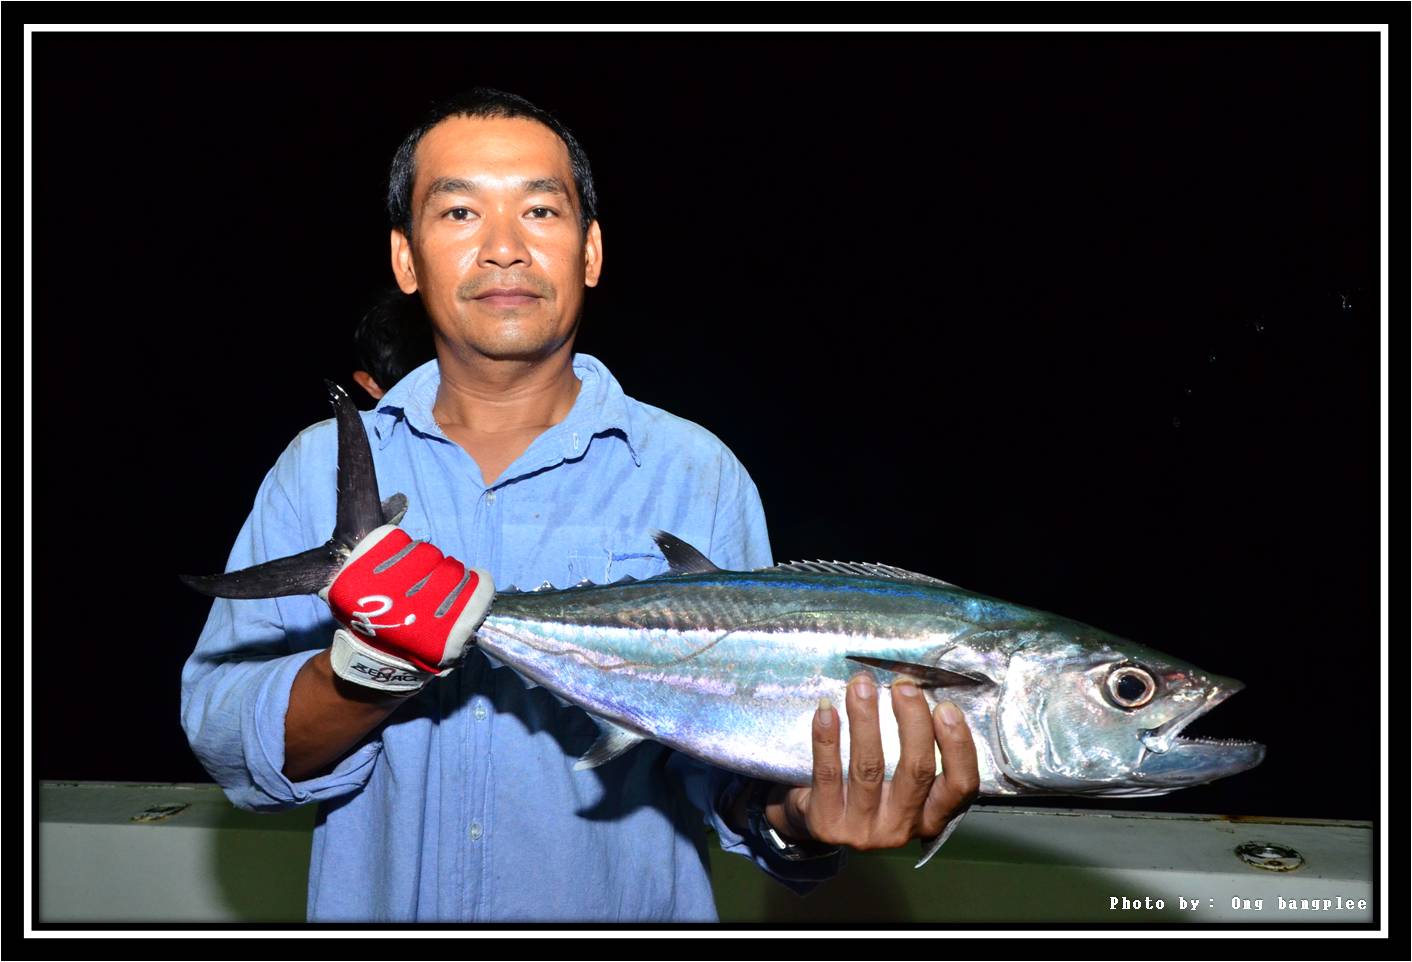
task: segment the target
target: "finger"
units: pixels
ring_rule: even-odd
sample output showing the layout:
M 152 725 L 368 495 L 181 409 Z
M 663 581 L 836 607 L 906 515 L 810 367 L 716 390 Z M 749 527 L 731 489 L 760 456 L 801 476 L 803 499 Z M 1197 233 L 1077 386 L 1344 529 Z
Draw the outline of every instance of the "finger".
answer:
M 961 712 L 952 702 L 946 701 L 938 706 L 933 716 L 936 738 L 942 753 L 943 774 L 934 780 L 923 813 L 922 834 L 929 836 L 939 833 L 949 820 L 969 806 L 978 795 L 980 782 L 975 746 L 968 726 Z
M 427 575 L 407 590 L 406 598 L 425 591 L 428 598 L 436 599 L 438 612 L 441 606 L 458 586 L 465 588 L 467 567 L 453 557 L 446 556 L 442 558 Z M 452 599 L 453 603 L 460 600 L 458 596 Z
M 800 809 L 815 837 L 836 827 L 842 820 L 844 812 L 844 789 L 839 730 L 839 717 L 827 696 L 821 698 L 813 720 L 812 734 L 813 752 L 813 781 L 811 789 L 801 800 Z
M 897 722 L 901 751 L 887 794 L 888 821 L 910 839 L 921 821 L 923 809 L 936 773 L 936 742 L 932 717 L 921 690 L 909 679 L 899 678 L 891 687 L 892 706 Z
M 879 808 L 886 769 L 879 724 L 877 687 L 871 675 L 861 673 L 850 680 L 846 697 L 846 708 L 848 713 L 850 746 L 849 781 L 845 802 L 845 819 L 855 827 L 862 824 L 871 824 Z

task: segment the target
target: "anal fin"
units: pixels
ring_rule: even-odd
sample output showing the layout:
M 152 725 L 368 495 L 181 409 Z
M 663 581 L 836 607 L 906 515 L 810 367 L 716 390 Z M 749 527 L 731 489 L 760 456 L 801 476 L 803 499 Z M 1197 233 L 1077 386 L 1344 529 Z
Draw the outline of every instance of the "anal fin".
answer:
M 583 756 L 574 764 L 574 771 L 580 771 L 595 768 L 612 760 L 628 751 L 644 740 L 643 737 L 602 718 L 592 716 L 600 729 L 600 736 Z
M 927 863 L 954 833 L 969 809 L 965 808 L 951 818 L 940 834 L 931 840 L 923 840 L 923 855 L 913 868 L 920 868 Z

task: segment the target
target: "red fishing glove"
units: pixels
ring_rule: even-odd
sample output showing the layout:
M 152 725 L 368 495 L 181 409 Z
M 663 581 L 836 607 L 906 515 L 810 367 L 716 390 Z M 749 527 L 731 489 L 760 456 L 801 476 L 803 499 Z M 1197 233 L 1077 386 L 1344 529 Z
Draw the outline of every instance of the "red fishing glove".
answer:
M 402 528 L 384 524 L 360 541 L 330 586 L 320 593 L 344 628 L 336 630 L 331 653 L 333 672 L 352 682 L 389 692 L 410 694 L 424 687 L 432 677 L 447 674 L 460 663 L 474 632 L 484 619 L 495 593 L 490 575 L 479 569 L 471 569 L 426 542 L 414 541 Z

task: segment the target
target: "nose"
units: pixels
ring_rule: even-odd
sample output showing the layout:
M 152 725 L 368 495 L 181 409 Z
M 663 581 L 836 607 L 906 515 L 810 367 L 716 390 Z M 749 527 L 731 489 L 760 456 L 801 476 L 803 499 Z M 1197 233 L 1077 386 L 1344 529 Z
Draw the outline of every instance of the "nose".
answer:
M 528 266 L 531 262 L 530 252 L 524 240 L 517 218 L 497 212 L 486 217 L 483 239 L 478 260 L 481 266 L 507 269 L 516 266 Z
M 1208 701 L 1211 708 L 1246 688 L 1243 682 L 1235 679 L 1217 675 L 1210 675 L 1211 686 L 1208 695 Z

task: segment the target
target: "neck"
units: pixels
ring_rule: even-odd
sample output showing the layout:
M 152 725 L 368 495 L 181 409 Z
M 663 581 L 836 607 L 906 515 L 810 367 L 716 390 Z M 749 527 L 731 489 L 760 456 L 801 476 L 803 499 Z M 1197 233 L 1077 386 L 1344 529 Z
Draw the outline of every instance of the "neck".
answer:
M 581 384 L 573 372 L 571 342 L 548 356 L 534 359 L 495 359 L 482 356 L 458 357 L 443 349 L 438 350 L 440 381 L 433 412 L 438 424 L 484 435 L 521 431 L 532 428 L 545 429 L 562 421 L 573 407 Z

